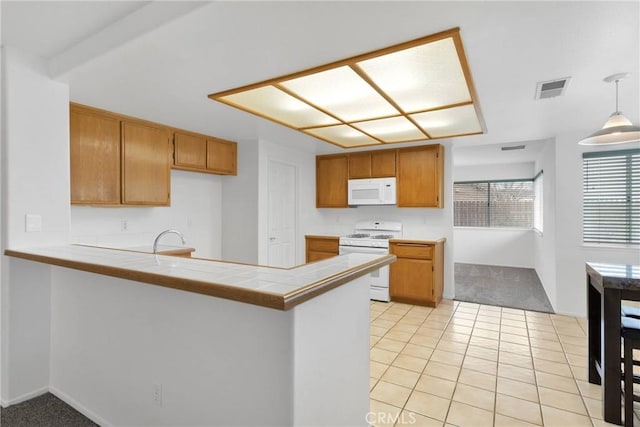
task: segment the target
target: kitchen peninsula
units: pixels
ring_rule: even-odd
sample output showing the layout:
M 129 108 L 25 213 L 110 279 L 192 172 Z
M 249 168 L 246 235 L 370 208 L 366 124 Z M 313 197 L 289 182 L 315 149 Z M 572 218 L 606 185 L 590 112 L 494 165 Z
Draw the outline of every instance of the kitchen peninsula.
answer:
M 369 312 L 368 286 L 361 277 L 394 261 L 394 255 L 350 254 L 286 269 L 76 245 L 59 246 L 5 251 L 17 268 L 48 269 L 51 280 L 51 340 L 50 389 L 101 425 L 305 425 L 318 424 L 365 425 L 368 408 Z

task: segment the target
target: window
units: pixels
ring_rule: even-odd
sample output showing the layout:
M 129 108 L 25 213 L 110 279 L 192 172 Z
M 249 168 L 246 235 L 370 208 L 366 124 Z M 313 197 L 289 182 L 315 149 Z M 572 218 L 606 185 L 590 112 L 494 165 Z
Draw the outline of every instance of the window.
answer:
M 533 208 L 534 202 L 533 179 L 526 180 L 508 180 L 473 182 L 460 182 L 454 183 L 454 226 L 469 227 L 488 227 L 531 228 L 533 224 Z
M 534 178 L 533 182 L 534 192 L 533 215 L 533 228 L 540 232 L 543 232 L 543 171 L 540 171 Z
M 589 243 L 640 244 L 640 149 L 600 152 L 583 153 L 583 181 L 584 185 L 583 202 L 583 242 Z

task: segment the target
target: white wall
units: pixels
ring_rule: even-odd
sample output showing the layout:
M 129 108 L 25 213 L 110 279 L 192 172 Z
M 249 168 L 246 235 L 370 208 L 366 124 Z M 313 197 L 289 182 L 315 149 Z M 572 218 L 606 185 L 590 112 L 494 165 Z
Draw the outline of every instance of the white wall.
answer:
M 534 175 L 534 162 L 509 163 L 491 164 L 467 165 L 462 166 L 456 165 L 454 159 L 453 174 L 453 180 L 457 181 L 497 180 L 504 179 L 531 179 Z M 454 150 L 453 155 L 455 157 L 457 151 L 465 148 Z
M 555 192 L 557 175 L 555 154 L 556 150 L 554 140 L 548 140 L 544 145 L 535 163 L 535 173 L 543 171 L 543 233 L 533 232 L 534 267 L 550 301 L 553 307 L 557 309 L 556 268 L 556 215 Z
M 3 249 L 52 244 L 67 243 L 69 234 L 69 210 L 68 87 L 64 84 L 52 81 L 47 77 L 45 63 L 39 59 L 11 48 L 4 47 L 2 63 L 3 157 L 2 173 L 3 191 Z M 30 265 L 2 256 L 2 293 L 2 331 L 0 338 L 2 342 L 2 385 L 0 399 L 2 404 L 15 403 L 43 390 L 49 384 L 49 342 L 50 284 L 48 267 Z M 38 214 L 42 216 L 42 232 L 25 233 L 25 214 Z
M 258 234 L 259 212 L 258 203 L 259 197 L 258 172 L 259 166 L 259 148 L 257 139 L 238 141 L 238 175 L 234 179 L 226 181 L 222 193 L 222 260 L 258 264 Z
M 235 178 L 201 173 L 171 170 L 171 207 L 121 207 L 113 208 L 82 206 L 72 206 L 71 211 L 71 242 L 103 246 L 121 247 L 145 245 L 151 248 L 152 243 L 159 232 L 169 228 L 181 231 L 187 240 L 187 245 L 196 249 L 192 256 L 217 259 L 221 259 L 221 244 L 222 188 L 224 183 Z M 169 235 L 163 238 L 162 243 L 181 245 L 180 239 L 176 236 Z M 128 222 L 126 232 L 122 228 L 122 221 Z
M 456 243 L 454 258 L 455 262 L 474 264 L 506 266 L 511 267 L 534 268 L 534 231 L 527 229 L 472 228 L 455 227 L 453 231 L 453 237 Z
M 534 232 L 528 229 L 512 229 L 455 227 L 453 231 L 453 237 L 456 243 L 454 257 L 455 262 L 529 268 L 535 267 L 533 246 Z M 523 163 L 453 166 L 453 181 L 471 181 L 509 179 L 530 179 L 535 175 L 534 162 L 523 162 Z
M 293 414 L 290 404 L 292 400 L 294 354 L 292 346 L 294 310 L 285 312 L 203 295 L 68 269 L 54 267 L 51 306 L 51 391 L 102 425 L 133 426 L 212 425 L 212 419 L 218 425 L 291 425 Z M 153 404 L 153 384 L 162 385 L 162 406 Z
M 561 134 L 556 137 L 555 152 L 557 161 L 556 174 L 555 214 L 556 248 L 556 285 L 557 299 L 556 312 L 586 317 L 585 262 L 595 262 L 640 264 L 640 256 L 638 248 L 616 248 L 604 246 L 584 246 L 582 239 L 582 202 L 583 186 L 582 153 L 586 151 L 594 151 L 617 150 L 631 148 L 631 144 L 606 147 L 587 147 L 576 144 L 586 134 Z

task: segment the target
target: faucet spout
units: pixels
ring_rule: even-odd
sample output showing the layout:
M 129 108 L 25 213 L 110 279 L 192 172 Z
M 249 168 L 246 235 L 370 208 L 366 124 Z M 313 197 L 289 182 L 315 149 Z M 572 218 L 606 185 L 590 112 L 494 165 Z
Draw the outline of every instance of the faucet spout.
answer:
M 155 239 L 153 245 L 153 251 L 154 255 L 157 251 L 157 249 L 158 243 L 162 236 L 166 235 L 167 234 L 175 234 L 179 236 L 184 246 L 186 243 L 186 239 L 180 231 L 172 229 L 171 229 L 161 232 Z

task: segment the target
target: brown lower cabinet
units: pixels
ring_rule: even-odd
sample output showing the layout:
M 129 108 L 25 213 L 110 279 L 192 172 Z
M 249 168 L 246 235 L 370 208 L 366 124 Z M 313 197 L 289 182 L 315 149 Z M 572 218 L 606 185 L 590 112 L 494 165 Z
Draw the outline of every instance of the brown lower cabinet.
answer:
M 397 259 L 390 267 L 390 296 L 392 301 L 434 307 L 442 300 L 443 286 L 444 246 L 445 238 L 434 241 L 391 239 L 390 244 L 390 253 L 396 255 Z
M 333 257 L 338 255 L 339 237 L 331 236 L 317 236 L 307 235 L 305 237 L 306 259 L 307 263 Z

